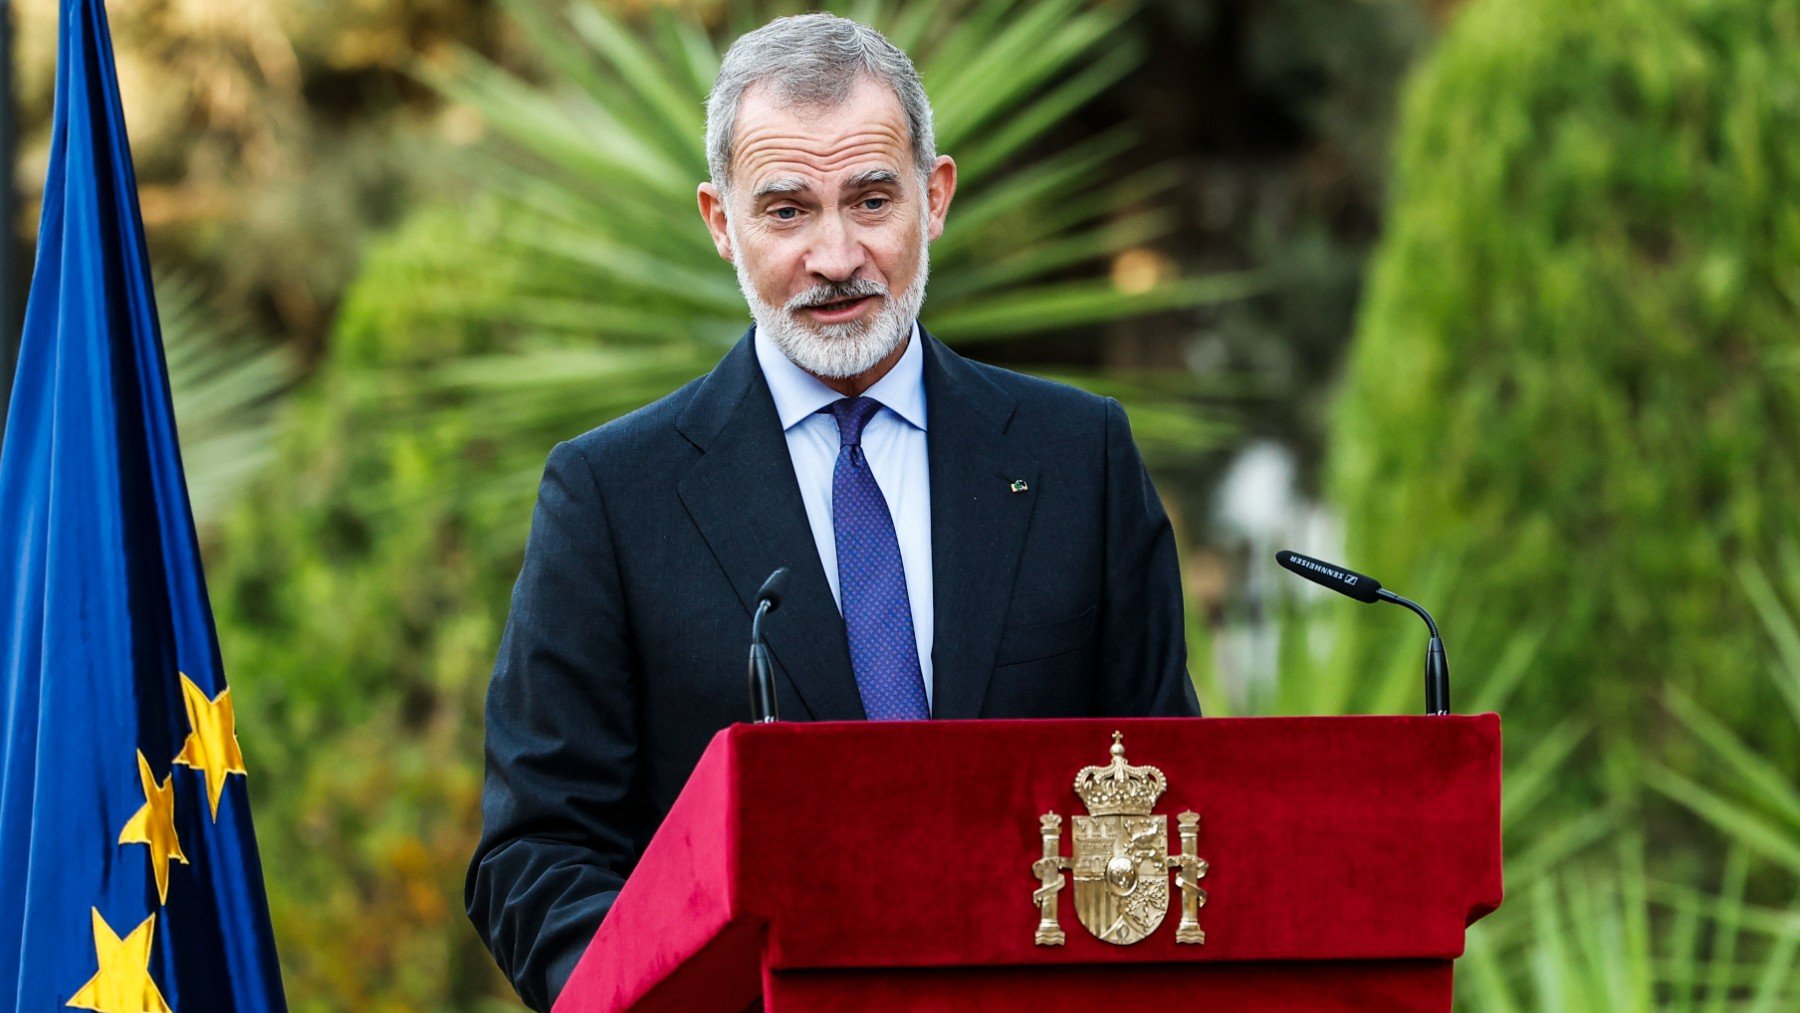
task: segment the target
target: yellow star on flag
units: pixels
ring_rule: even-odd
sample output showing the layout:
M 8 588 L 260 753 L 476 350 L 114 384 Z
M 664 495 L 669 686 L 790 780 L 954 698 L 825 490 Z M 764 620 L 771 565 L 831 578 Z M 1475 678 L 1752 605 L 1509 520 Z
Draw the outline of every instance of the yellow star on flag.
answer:
M 121 940 L 96 909 L 91 909 L 93 932 L 98 964 L 97 973 L 65 1004 L 70 1007 L 108 1013 L 173 1013 L 149 973 L 148 965 L 154 934 L 155 914 L 151 915 Z
M 218 807 L 227 775 L 234 773 L 248 776 L 235 733 L 235 716 L 229 688 L 222 690 L 216 698 L 209 700 L 202 689 L 183 673 L 180 678 L 184 702 L 192 730 L 174 761 L 205 772 L 212 819 L 216 823 Z
M 147 761 L 140 749 L 137 754 L 138 767 L 146 801 L 124 826 L 118 844 L 141 843 L 148 846 L 160 900 L 166 904 L 169 863 L 171 859 L 187 864 L 188 860 L 182 852 L 174 824 L 174 790 L 172 784 L 172 774 L 158 785 Z

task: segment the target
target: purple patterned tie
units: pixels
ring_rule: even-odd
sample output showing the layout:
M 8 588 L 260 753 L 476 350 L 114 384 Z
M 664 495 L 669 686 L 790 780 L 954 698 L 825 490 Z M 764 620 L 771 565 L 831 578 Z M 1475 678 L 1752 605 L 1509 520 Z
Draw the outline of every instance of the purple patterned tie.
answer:
M 891 513 L 860 446 L 864 426 L 884 405 L 868 397 L 843 398 L 820 410 L 834 416 L 840 433 L 840 451 L 834 468 L 832 510 L 839 575 L 840 606 L 845 622 L 852 664 L 866 714 L 870 720 L 923 720 L 929 717 L 903 565 Z

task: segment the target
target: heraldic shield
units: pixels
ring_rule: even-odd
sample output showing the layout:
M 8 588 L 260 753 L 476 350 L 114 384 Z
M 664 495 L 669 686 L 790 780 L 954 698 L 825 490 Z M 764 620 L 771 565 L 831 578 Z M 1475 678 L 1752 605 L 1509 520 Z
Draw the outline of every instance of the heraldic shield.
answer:
M 1064 885 L 1062 870 L 1073 871 L 1075 908 L 1080 921 L 1097 939 L 1120 945 L 1133 944 L 1149 936 L 1162 923 L 1171 901 L 1170 870 L 1182 895 L 1181 917 L 1176 934 L 1177 943 L 1204 943 L 1197 910 L 1207 899 L 1198 882 L 1207 873 L 1207 863 L 1197 856 L 1198 814 L 1184 811 L 1176 818 L 1182 849 L 1176 856 L 1168 853 L 1167 816 L 1151 813 L 1167 782 L 1159 768 L 1127 764 L 1121 734 L 1115 731 L 1109 765 L 1085 767 L 1076 777 L 1074 787 L 1090 814 L 1074 817 L 1071 859 L 1060 855 L 1062 816 L 1050 812 L 1039 818 L 1043 850 L 1032 871 L 1040 883 L 1032 898 L 1041 911 L 1035 941 L 1040 945 L 1062 945 L 1065 941 L 1057 913 L 1058 895 Z
M 1169 903 L 1166 816 L 1074 816 L 1073 853 L 1074 906 L 1081 923 L 1100 939 L 1121 945 L 1134 943 L 1148 936 L 1163 920 Z

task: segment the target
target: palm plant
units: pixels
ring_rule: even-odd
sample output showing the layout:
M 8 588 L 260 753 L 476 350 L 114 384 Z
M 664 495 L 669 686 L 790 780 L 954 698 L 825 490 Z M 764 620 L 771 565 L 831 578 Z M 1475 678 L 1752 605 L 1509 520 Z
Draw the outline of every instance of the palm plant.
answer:
M 1641 760 L 1644 784 L 1699 816 L 1730 841 L 1717 894 L 1662 878 L 1662 871 L 1646 870 L 1641 839 L 1626 837 L 1610 867 L 1583 866 L 1562 875 L 1537 876 L 1511 910 L 1471 931 L 1460 995 L 1468 1009 L 1506 1011 L 1540 1008 L 1602 1008 L 1640 1010 L 1793 1009 L 1800 998 L 1800 893 L 1782 910 L 1751 902 L 1751 868 L 1758 858 L 1800 877 L 1800 791 L 1780 766 L 1681 690 L 1668 685 L 1661 700 L 1711 764 Z M 1800 620 L 1783 602 L 1783 595 L 1800 597 L 1800 553 L 1786 551 L 1784 589 L 1752 562 L 1739 567 L 1739 577 L 1776 650 L 1770 674 L 1798 729 L 1800 725 Z M 1711 768 L 1723 777 L 1690 773 Z
M 656 4 L 639 25 L 592 3 L 504 0 L 532 53 L 545 65 L 549 84 L 538 84 L 471 53 L 422 73 L 448 97 L 476 111 L 501 141 L 487 149 L 482 185 L 493 197 L 474 257 L 421 282 L 461 325 L 473 323 L 487 335 L 479 351 L 433 371 L 434 381 L 491 441 L 503 459 L 499 473 L 525 489 L 547 445 L 645 402 L 707 368 L 748 321 L 731 269 L 718 258 L 694 210 L 693 186 L 706 177 L 703 106 L 727 39 L 789 9 L 787 4 L 731 5 L 732 24 L 718 36 Z M 1108 261 L 1167 234 L 1176 224 L 1160 199 L 1180 175 L 1171 165 L 1148 166 L 1119 178 L 1118 160 L 1134 140 L 1124 126 L 1043 154 L 1050 131 L 1141 62 L 1139 41 L 1121 30 L 1136 4 L 1069 0 L 919 0 L 908 4 L 834 3 L 826 7 L 879 28 L 913 56 L 934 103 L 939 147 L 959 159 L 959 193 L 947 230 L 933 248 L 933 278 L 926 318 L 935 332 L 956 345 L 1101 323 L 1233 297 L 1252 285 L 1245 275 L 1182 278 L 1155 267 L 1114 281 Z M 1149 453 L 1173 445 L 1188 453 L 1219 435 L 1193 408 L 1195 386 L 1115 372 L 1074 376 L 1130 401 Z M 444 293 L 497 285 L 505 296 L 472 303 Z
M 1651 1011 L 1740 1009 L 1765 1013 L 1794 1008 L 1800 997 L 1796 958 L 1800 953 L 1800 914 L 1754 906 L 1745 901 L 1747 856 L 1738 848 L 1727 857 L 1722 894 L 1714 896 L 1657 882 L 1646 869 L 1641 838 L 1622 838 L 1612 863 L 1587 863 L 1538 881 L 1511 903 L 1524 911 L 1503 921 L 1484 922 L 1470 932 L 1467 952 L 1459 965 L 1459 1008 L 1500 1013 L 1542 1009 Z
M 1724 775 L 1709 784 L 1661 763 L 1649 764 L 1644 778 L 1652 788 L 1695 813 L 1720 832 L 1793 875 L 1800 878 L 1800 791 L 1790 770 L 1765 755 L 1681 690 L 1669 685 L 1664 692 L 1664 703 Z M 1780 590 L 1760 566 L 1750 562 L 1739 566 L 1739 577 L 1775 649 L 1776 658 L 1769 666 L 1769 675 L 1800 734 L 1800 618 L 1782 602 L 1784 589 L 1790 600 L 1800 600 L 1800 551 L 1790 545 L 1785 552 L 1785 588 Z
M 236 320 L 219 316 L 206 302 L 198 284 L 184 275 L 160 277 L 155 284 L 162 336 L 188 489 L 196 524 L 203 528 L 214 521 L 269 461 L 273 454 L 274 411 L 292 373 L 285 354 L 250 339 Z

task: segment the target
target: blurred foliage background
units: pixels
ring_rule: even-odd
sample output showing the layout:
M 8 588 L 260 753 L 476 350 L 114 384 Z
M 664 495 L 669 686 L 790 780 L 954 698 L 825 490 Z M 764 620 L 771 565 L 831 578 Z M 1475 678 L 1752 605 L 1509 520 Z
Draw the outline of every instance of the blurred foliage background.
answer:
M 1340 558 L 1434 608 L 1451 649 L 1459 708 L 1506 715 L 1508 906 L 1476 927 L 1458 974 L 1459 1005 L 1472 1009 L 1793 1009 L 1800 998 L 1800 528 L 1790 511 L 1800 479 L 1800 0 L 897 0 L 834 7 L 883 29 L 917 60 L 964 182 L 935 258 L 925 322 L 966 354 L 1078 383 L 1124 400 L 1179 532 L 1190 608 L 1191 667 L 1209 714 L 1404 712 L 1420 707 L 1421 636 L 1412 617 L 1313 594 L 1272 572 L 1276 547 Z M 477 831 L 483 697 L 543 458 L 552 444 L 647 402 L 707 368 L 748 323 L 729 266 L 716 257 L 694 210 L 704 97 L 724 44 L 793 5 L 638 0 L 143 0 L 111 11 L 189 472 L 244 747 L 288 990 L 297 1009 L 509 1009 L 509 993 L 461 913 L 461 877 Z M 26 137 L 47 129 L 55 5 L 13 5 Z M 42 185 L 41 142 L 14 169 L 22 193 Z

